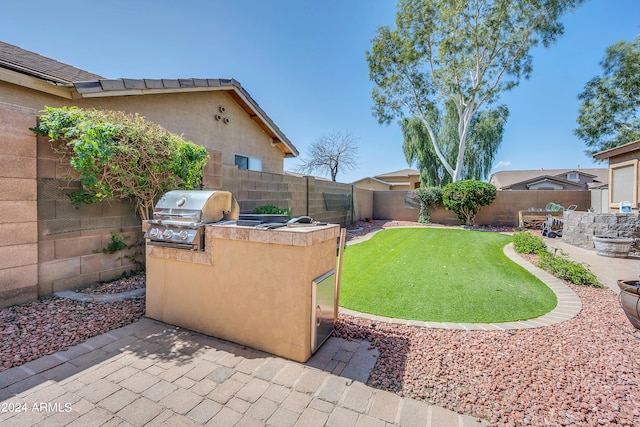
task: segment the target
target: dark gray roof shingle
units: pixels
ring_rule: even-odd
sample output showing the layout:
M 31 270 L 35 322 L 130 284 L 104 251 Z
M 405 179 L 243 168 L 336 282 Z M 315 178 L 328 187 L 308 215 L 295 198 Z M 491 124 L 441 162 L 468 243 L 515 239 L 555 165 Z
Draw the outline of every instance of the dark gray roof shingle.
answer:
M 77 82 L 103 79 L 104 77 L 74 67 L 7 43 L 0 41 L 0 67 L 9 69 L 55 83 L 65 85 Z
M 79 95 L 98 96 L 102 94 L 109 96 L 109 92 L 120 94 L 128 92 L 149 93 L 171 89 L 178 91 L 182 89 L 193 90 L 199 88 L 206 90 L 210 87 L 214 87 L 229 91 L 230 95 L 263 129 L 272 139 L 273 143 L 279 144 L 287 157 L 295 156 L 299 154 L 296 148 L 243 87 L 234 79 L 206 79 L 198 78 L 176 79 L 131 79 L 127 78 L 109 79 L 71 66 L 10 44 L 0 41 L 0 68 L 4 68 L 45 80 L 55 84 L 69 86 L 73 85 Z

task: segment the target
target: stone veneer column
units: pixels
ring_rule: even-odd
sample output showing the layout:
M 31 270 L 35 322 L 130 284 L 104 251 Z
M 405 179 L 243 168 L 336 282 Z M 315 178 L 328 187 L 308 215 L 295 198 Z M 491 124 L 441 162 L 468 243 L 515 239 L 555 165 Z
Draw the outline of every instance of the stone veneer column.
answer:
M 563 240 L 570 244 L 588 249 L 594 249 L 593 236 L 629 237 L 635 239 L 635 243 L 632 246 L 632 250 L 637 251 L 640 249 L 640 214 L 636 213 L 602 213 L 580 212 L 566 212 L 564 215 Z

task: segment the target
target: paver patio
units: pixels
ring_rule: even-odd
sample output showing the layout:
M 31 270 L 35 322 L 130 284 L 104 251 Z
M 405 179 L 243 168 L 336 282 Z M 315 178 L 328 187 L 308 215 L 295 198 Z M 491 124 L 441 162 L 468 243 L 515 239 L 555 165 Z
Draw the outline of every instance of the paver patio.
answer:
M 375 363 L 378 352 L 367 343 L 331 337 L 306 365 L 283 359 L 246 347 L 144 318 L 135 323 L 93 338 L 68 350 L 55 353 L 0 373 L 0 424 L 15 426 L 99 426 L 133 425 L 286 426 L 425 426 L 429 425 L 474 426 L 484 425 L 473 418 L 367 386 L 364 382 Z

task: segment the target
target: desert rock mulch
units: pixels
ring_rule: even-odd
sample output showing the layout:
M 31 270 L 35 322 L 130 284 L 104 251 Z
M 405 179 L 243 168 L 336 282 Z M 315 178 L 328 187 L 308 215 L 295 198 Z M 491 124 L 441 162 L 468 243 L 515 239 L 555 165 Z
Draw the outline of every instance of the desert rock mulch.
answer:
M 139 274 L 129 277 L 123 278 L 109 282 L 99 284 L 79 290 L 77 292 L 88 294 L 114 294 L 132 291 L 138 289 L 146 287 L 145 274 Z
M 456 331 L 420 328 L 381 323 L 340 315 L 334 335 L 345 339 L 367 338 L 381 353 L 369 379 L 369 385 L 486 420 L 497 426 L 582 426 L 615 425 L 640 426 L 640 331 L 633 328 L 624 315 L 612 290 L 570 285 L 582 300 L 584 308 L 577 317 L 553 326 L 534 329 L 495 331 Z M 136 321 L 145 313 L 144 299 L 110 303 L 88 303 L 52 297 L 0 310 L 0 371 L 73 346 L 89 338 Z M 143 286 L 144 275 L 95 287 L 91 292 L 120 292 Z M 363 231 L 348 234 L 357 237 L 375 229 L 416 224 L 408 222 L 375 221 L 355 224 Z

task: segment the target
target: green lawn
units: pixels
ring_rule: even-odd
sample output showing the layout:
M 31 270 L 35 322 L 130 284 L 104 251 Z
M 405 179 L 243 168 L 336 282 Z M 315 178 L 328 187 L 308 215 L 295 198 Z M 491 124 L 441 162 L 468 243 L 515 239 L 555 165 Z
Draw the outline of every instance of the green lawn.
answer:
M 502 322 L 528 319 L 542 315 L 552 310 L 557 304 L 556 296 L 547 286 L 521 267 L 509 260 L 503 253 L 502 248 L 511 241 L 511 237 L 500 233 L 451 229 L 418 228 L 398 228 L 381 231 L 367 241 L 349 246 L 344 254 L 340 299 L 340 306 L 365 313 L 410 320 L 446 322 Z

